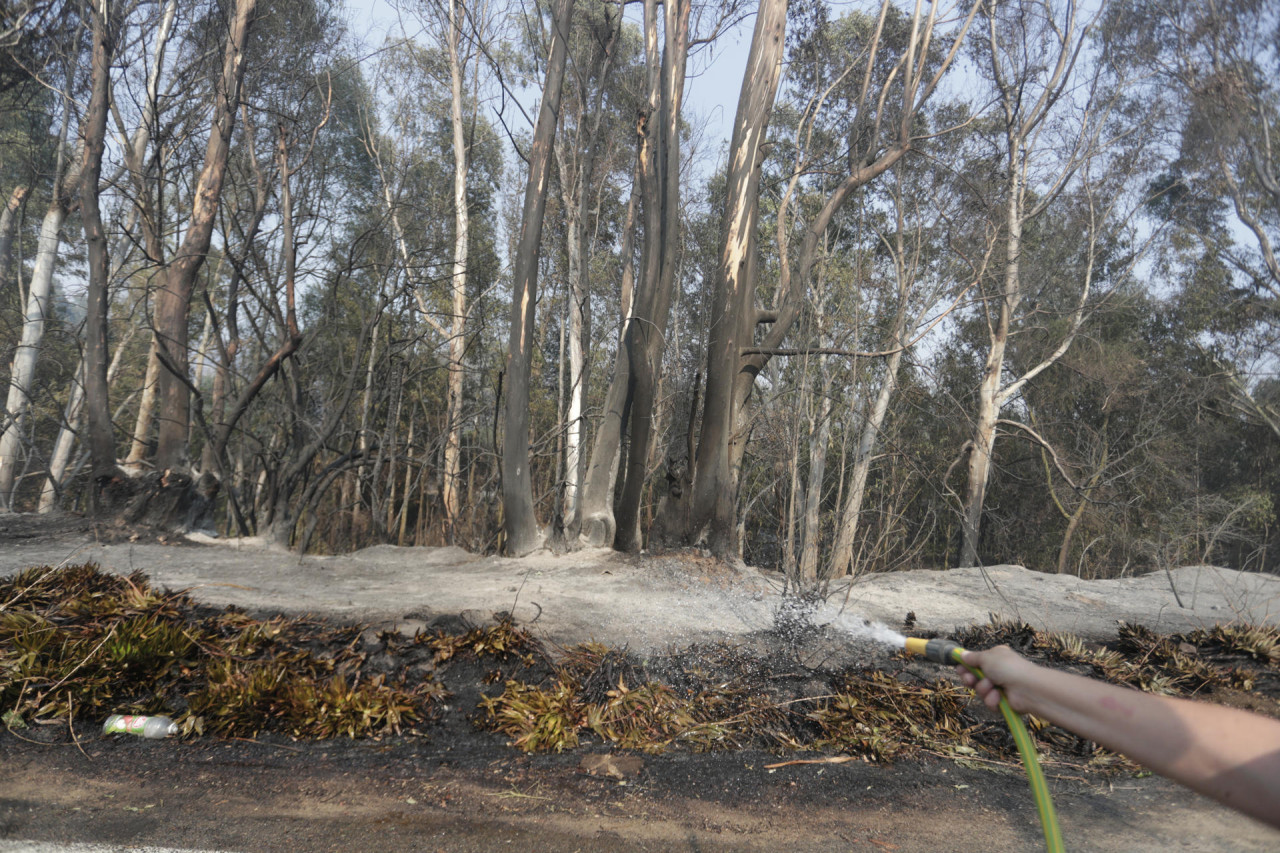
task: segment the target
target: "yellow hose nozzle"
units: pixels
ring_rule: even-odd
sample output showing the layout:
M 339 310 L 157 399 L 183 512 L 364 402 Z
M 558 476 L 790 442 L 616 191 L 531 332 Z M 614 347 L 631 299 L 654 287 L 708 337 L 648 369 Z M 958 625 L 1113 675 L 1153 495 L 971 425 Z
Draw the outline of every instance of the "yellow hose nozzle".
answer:
M 916 655 L 941 664 L 953 664 L 960 663 L 960 656 L 965 650 L 952 641 L 938 639 L 928 640 L 917 638 L 906 638 L 904 649 L 908 655 Z

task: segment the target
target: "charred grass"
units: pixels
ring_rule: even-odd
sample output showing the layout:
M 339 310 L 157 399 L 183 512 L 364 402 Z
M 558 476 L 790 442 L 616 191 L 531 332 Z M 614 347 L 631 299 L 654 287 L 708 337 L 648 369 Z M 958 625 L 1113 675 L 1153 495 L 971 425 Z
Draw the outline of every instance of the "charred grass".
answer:
M 764 650 L 726 645 L 695 645 L 645 657 L 595 643 L 550 650 L 503 613 L 482 627 L 448 616 L 412 636 L 302 617 L 255 618 L 239 610 L 205 608 L 183 593 L 155 589 L 141 572 L 126 577 L 105 573 L 91 565 L 33 568 L 0 582 L 0 711 L 6 728 L 20 737 L 46 723 L 73 722 L 83 730 L 113 713 L 167 713 L 188 733 L 247 738 L 269 733 L 299 740 L 409 736 L 460 738 L 497 732 L 525 753 L 608 748 L 650 753 L 761 749 L 803 760 L 814 755 L 880 763 L 925 754 L 981 765 L 1017 763 L 1008 733 L 945 670 L 887 655 L 874 667 L 815 668 L 803 664 L 785 639 Z M 995 622 L 961 631 L 953 638 L 970 649 L 1005 643 L 1044 663 L 1148 691 L 1195 696 L 1280 717 L 1280 632 L 1271 627 L 1227 625 L 1180 635 L 1160 635 L 1140 625 L 1122 625 L 1114 640 L 1099 644 L 1017 623 Z M 1030 723 L 1047 761 L 1103 771 L 1128 768 L 1122 760 L 1039 720 Z

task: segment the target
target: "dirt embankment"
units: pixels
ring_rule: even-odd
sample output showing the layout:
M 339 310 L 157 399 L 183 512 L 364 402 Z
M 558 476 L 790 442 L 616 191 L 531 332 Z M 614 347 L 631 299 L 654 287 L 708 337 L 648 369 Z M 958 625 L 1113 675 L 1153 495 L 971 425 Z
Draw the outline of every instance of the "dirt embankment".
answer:
M 709 639 L 730 639 L 771 627 L 780 603 L 781 582 L 775 574 L 748 568 L 733 569 L 696 554 L 630 556 L 603 549 L 560 554 L 540 553 L 521 559 L 476 556 L 455 548 L 371 547 L 348 555 L 303 557 L 250 541 L 191 540 L 136 531 L 134 541 L 69 517 L 0 515 L 0 575 L 33 565 L 92 561 L 111 571 L 144 570 L 156 584 L 190 591 L 198 600 L 216 606 L 235 605 L 254 612 L 316 613 L 352 621 L 397 624 L 409 629 L 440 614 L 467 614 L 483 622 L 495 611 L 506 611 L 550 642 L 566 644 L 595 639 L 643 650 Z M 1160 632 L 1184 631 L 1225 622 L 1275 623 L 1280 617 L 1280 578 L 1204 566 L 1103 581 L 1039 573 L 1014 565 L 939 571 L 914 571 L 864 577 L 848 585 L 838 584 L 814 618 L 857 634 L 863 618 L 897 627 L 911 612 L 919 629 L 943 632 L 996 617 L 1024 621 L 1042 630 L 1065 631 L 1091 637 L 1113 636 L 1119 621 L 1137 622 Z
M 248 741 L 207 737 L 158 743 L 102 736 L 83 727 L 51 746 L 36 733 L 0 733 L 0 853 L 27 849 L 28 842 L 170 845 L 204 850 L 651 851 L 859 850 L 944 851 L 1033 850 L 1042 843 L 1026 780 L 1014 766 L 926 757 L 885 764 L 780 763 L 779 755 L 756 751 L 648 756 L 622 780 L 585 773 L 582 754 L 608 751 L 599 741 L 571 754 L 526 756 L 508 747 L 502 737 L 461 725 L 423 737 L 301 742 L 277 736 Z M 447 549 L 371 548 L 346 556 L 301 558 L 249 542 L 201 544 L 134 531 L 104 533 L 77 519 L 0 516 L 0 576 L 33 565 L 93 561 L 114 572 L 145 571 L 157 585 L 186 590 L 200 602 L 257 612 L 309 613 L 412 630 L 456 613 L 481 623 L 505 610 L 547 642 L 564 645 L 592 639 L 642 652 L 713 639 L 749 642 L 774 625 L 781 598 L 776 577 L 750 569 L 732 569 L 692 554 L 632 558 L 603 550 L 505 561 Z M 944 631 L 997 616 L 1094 637 L 1113 637 L 1120 619 L 1169 633 L 1234 621 L 1274 623 L 1280 612 L 1280 579 L 1202 567 L 1102 583 L 1001 567 L 869 577 L 835 592 L 811 617 L 830 626 L 825 645 L 799 651 L 828 662 L 841 655 L 875 666 L 887 652 L 865 638 L 864 617 L 899 627 L 910 613 L 919 629 Z M 1100 851 L 1275 850 L 1280 835 L 1153 777 L 1091 775 L 1069 765 L 1047 767 L 1069 848 Z

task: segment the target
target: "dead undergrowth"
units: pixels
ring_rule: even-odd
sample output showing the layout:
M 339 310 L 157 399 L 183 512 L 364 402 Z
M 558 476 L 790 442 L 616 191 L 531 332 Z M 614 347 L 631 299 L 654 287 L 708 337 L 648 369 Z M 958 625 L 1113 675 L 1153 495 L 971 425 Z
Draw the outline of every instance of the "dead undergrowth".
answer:
M 266 733 L 300 739 L 409 735 L 456 737 L 473 727 L 503 734 L 520 750 L 540 752 L 604 746 L 648 753 L 762 748 L 781 753 L 801 751 L 881 762 L 929 752 L 965 763 L 1014 763 L 1017 759 L 1008 733 L 945 671 L 895 656 L 876 668 L 828 670 L 805 667 L 783 637 L 770 652 L 724 645 L 692 646 L 641 659 L 625 650 L 589 643 L 551 654 L 504 613 L 484 627 L 450 617 L 411 637 L 304 618 L 252 618 L 240 610 L 202 607 L 184 593 L 155 589 L 141 572 L 123 578 L 83 566 L 29 569 L 0 583 L 0 710 L 6 727 L 20 737 L 22 729 L 52 720 L 92 726 L 114 712 L 171 714 L 187 733 L 251 738 Z M 1004 642 L 1043 662 L 1148 691 L 1195 696 L 1280 716 L 1280 632 L 1270 627 L 1231 625 L 1179 635 L 1158 635 L 1139 625 L 1122 625 L 1114 641 L 1101 645 L 1015 623 L 997 622 L 960 631 L 954 639 L 972 649 Z M 1032 728 L 1048 761 L 1104 770 L 1128 765 L 1075 736 L 1032 719 Z

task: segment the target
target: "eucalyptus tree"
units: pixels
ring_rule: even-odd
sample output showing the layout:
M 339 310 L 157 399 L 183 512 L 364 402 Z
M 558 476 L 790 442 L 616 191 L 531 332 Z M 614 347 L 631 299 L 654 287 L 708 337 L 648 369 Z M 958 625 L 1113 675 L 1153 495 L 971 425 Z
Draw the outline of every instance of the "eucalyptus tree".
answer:
M 622 297 L 628 306 L 601 421 L 592 448 L 579 515 L 579 534 L 586 543 L 632 550 L 639 547 L 639 508 L 647 476 L 656 387 L 666 342 L 666 330 L 675 286 L 679 239 L 681 162 L 680 147 L 681 108 L 690 41 L 690 3 L 665 3 L 661 9 L 662 32 L 660 49 L 657 3 L 646 3 L 643 26 L 646 92 L 636 123 L 636 192 L 643 209 L 639 272 L 632 293 Z M 619 505 L 614 513 L 613 500 L 617 481 L 621 482 Z M 619 460 L 623 436 L 628 438 L 627 459 Z M 628 268 L 632 259 L 624 255 L 621 262 Z
M 835 215 L 865 185 L 881 176 L 912 147 L 916 116 L 932 96 L 958 52 L 980 4 L 960 5 L 954 18 L 936 6 L 917 3 L 910 14 L 902 17 L 892 3 L 885 1 L 862 43 L 848 53 L 844 72 L 825 83 L 830 91 L 852 81 L 840 96 L 851 109 L 853 130 L 842 144 L 844 153 L 839 178 L 820 211 L 806 225 L 794 272 L 788 264 L 780 267 L 780 279 L 772 308 L 757 308 L 757 201 L 761 155 L 781 66 L 785 15 L 784 5 L 762 4 L 735 125 L 729 176 L 729 204 L 724 218 L 721 268 L 716 280 L 701 427 L 685 525 L 675 538 L 690 542 L 706 538 L 715 554 L 734 554 L 740 470 L 748 432 L 750 398 L 758 373 L 778 354 L 800 313 L 822 240 Z M 813 109 L 821 109 L 832 91 L 814 93 Z M 935 61 L 936 37 L 949 45 Z M 757 342 L 755 329 L 769 327 Z M 904 35 L 897 41 L 890 37 L 896 28 Z M 939 35 L 939 25 L 950 32 Z
M 541 241 L 556 132 L 566 66 L 567 48 L 575 0 L 556 0 L 550 19 L 550 39 L 541 102 L 527 159 L 529 166 L 512 275 L 512 299 L 506 375 L 508 392 L 505 406 L 502 463 L 505 552 L 518 557 L 539 548 L 545 537 L 538 525 L 534 504 L 529 452 L 530 424 L 529 401 L 537 295 L 537 283 Z
M 121 4 L 104 1 L 91 7 L 92 35 L 90 95 L 82 132 L 84 161 L 81 182 L 81 215 L 88 247 L 88 288 L 85 335 L 84 380 L 89 444 L 92 467 L 91 501 L 97 506 L 97 483 L 109 480 L 117 475 L 114 437 L 109 406 L 107 376 L 108 364 L 109 262 L 108 243 L 100 201 L 103 156 L 105 152 L 109 107 L 110 71 L 126 18 Z
M 84 166 L 83 147 L 79 141 L 80 116 L 76 100 L 86 81 L 80 63 L 85 23 L 77 20 L 74 27 L 57 31 L 59 45 L 48 53 L 49 65 L 29 72 L 40 84 L 52 87 L 61 111 L 55 125 L 57 138 L 48 205 L 41 222 L 38 243 L 22 315 L 22 332 L 10 366 L 5 406 L 0 426 L 0 511 L 11 511 L 38 360 L 51 310 L 55 271 L 60 255 L 63 227 L 78 199 L 80 178 Z
M 1143 207 L 1142 183 L 1150 166 L 1148 152 L 1157 123 L 1141 120 L 1141 105 L 1128 89 L 1138 83 L 1124 68 L 1109 64 L 1089 50 L 1102 10 L 1085 19 L 1075 0 L 1023 0 L 995 6 L 983 17 L 983 36 L 977 45 L 978 64 L 995 102 L 988 167 L 965 163 L 966 184 L 973 191 L 973 230 L 967 240 L 973 286 L 978 297 L 978 324 L 986 330 L 982 369 L 971 419 L 972 434 L 964 449 L 967 471 L 965 492 L 959 497 L 963 536 L 958 564 L 977 565 L 984 499 L 992 474 L 992 453 L 1000 427 L 1015 429 L 1034 439 L 1034 431 L 1019 421 L 1001 418 L 1001 413 L 1033 381 L 1071 349 L 1106 290 L 1138 262 L 1152 238 L 1133 235 L 1135 213 Z M 1059 218 L 1072 221 L 1064 230 L 1078 235 L 1070 241 L 1028 240 L 1033 223 L 1057 206 Z M 1129 254 L 1113 267 L 1103 263 L 1109 242 L 1130 239 Z M 1050 259 L 1063 251 L 1071 257 Z
M 181 242 L 166 269 L 163 283 L 156 295 L 154 320 L 158 354 L 162 365 L 157 380 L 160 413 L 154 462 L 157 469 L 186 469 L 189 465 L 190 386 L 188 375 L 188 318 L 198 276 L 211 247 L 236 117 L 241 105 L 241 85 L 248 62 L 244 53 L 258 0 L 235 0 L 227 16 L 227 26 L 218 81 L 213 90 L 213 100 L 204 159 L 194 191 L 190 213 Z
M 1223 334 L 1208 329 L 1234 404 L 1280 437 L 1280 408 L 1256 395 L 1261 381 L 1274 372 L 1280 323 L 1276 319 L 1280 296 L 1280 156 L 1276 135 L 1280 112 L 1280 16 L 1274 4 L 1240 0 L 1185 4 L 1156 0 L 1115 0 L 1109 7 L 1104 36 L 1121 59 L 1154 75 L 1162 85 L 1151 93 L 1165 115 L 1169 162 L 1155 182 L 1163 194 L 1153 211 L 1160 220 L 1174 222 L 1208 264 L 1218 257 L 1230 271 L 1221 300 L 1224 306 L 1249 304 L 1251 319 L 1239 324 L 1223 311 L 1212 322 Z M 1185 239 L 1171 247 L 1187 280 L 1202 259 L 1190 255 Z
M 112 194 L 128 196 L 115 202 L 126 204 L 129 211 L 115 227 L 107 265 L 108 301 L 126 278 L 146 274 L 162 262 L 165 252 L 156 198 L 162 191 L 156 163 L 160 153 L 152 148 L 152 135 L 159 122 L 160 104 L 183 74 L 166 61 L 177 12 L 177 0 L 169 0 L 153 14 L 132 15 L 128 20 L 138 33 L 137 45 L 151 52 L 146 60 L 121 55 L 115 61 L 128 70 L 137 64 L 146 68 L 141 91 L 132 90 L 130 73 L 121 73 L 109 86 L 110 109 L 120 141 L 120 161 L 105 184 L 118 189 L 122 173 L 127 173 L 131 192 Z M 61 425 L 49 459 L 49 468 L 38 504 L 43 513 L 56 508 L 71 468 L 71 456 L 81 434 L 88 380 L 86 374 L 90 348 L 86 346 L 76 378 L 70 389 Z M 154 381 L 158 366 L 153 343 L 136 421 L 135 442 L 123 464 L 136 466 L 142 461 L 154 406 Z M 118 374 L 138 325 L 124 318 L 125 328 L 114 335 L 116 349 L 106 369 L 108 387 Z M 97 414 L 98 427 L 90 428 L 97 438 L 109 433 L 103 421 L 104 394 L 100 393 Z M 145 288 L 133 298 L 135 305 L 146 300 Z M 141 259 L 135 258 L 137 244 L 142 246 Z
M 627 107 L 634 107 L 626 81 L 616 72 L 630 63 L 634 45 L 624 37 L 623 3 L 597 2 L 579 6 L 571 39 L 566 102 L 561 111 L 561 130 L 557 133 L 555 178 L 562 213 L 565 243 L 563 252 L 566 282 L 568 367 L 564 412 L 564 495 L 559 511 L 569 529 L 579 526 L 577 518 L 586 463 L 586 404 L 589 378 L 587 356 L 591 346 L 591 269 L 607 193 L 614 188 L 608 177 L 617 160 L 621 127 L 628 123 Z
M 448 0 L 447 27 L 444 41 L 449 65 L 450 93 L 450 118 L 454 166 L 453 204 L 454 210 L 454 248 L 450 282 L 452 315 L 451 319 L 443 480 L 441 489 L 446 537 L 452 542 L 460 506 L 461 440 L 464 384 L 463 361 L 466 349 L 467 279 L 469 240 L 469 207 L 467 195 L 468 157 L 467 124 L 464 120 L 463 86 L 469 64 L 474 67 L 478 85 L 479 64 L 476 48 L 464 49 L 461 4 L 455 0 Z M 478 33 L 472 43 L 483 40 L 483 33 Z M 474 112 L 470 124 L 475 125 Z M 473 95 L 472 109 L 476 109 Z
M 708 345 L 708 378 L 695 471 L 693 505 L 694 517 L 679 508 L 664 517 L 679 530 L 654 532 L 662 539 L 696 539 L 712 509 L 717 509 L 713 534 L 717 552 L 727 557 L 736 525 L 736 490 L 727 515 L 715 494 L 728 487 L 729 440 L 728 397 L 737 363 L 742 302 L 754 297 L 755 243 L 760 175 L 767 132 L 781 73 L 785 39 L 787 0 L 760 0 L 730 142 L 726 200 L 721 229 L 721 258 L 714 289 Z

